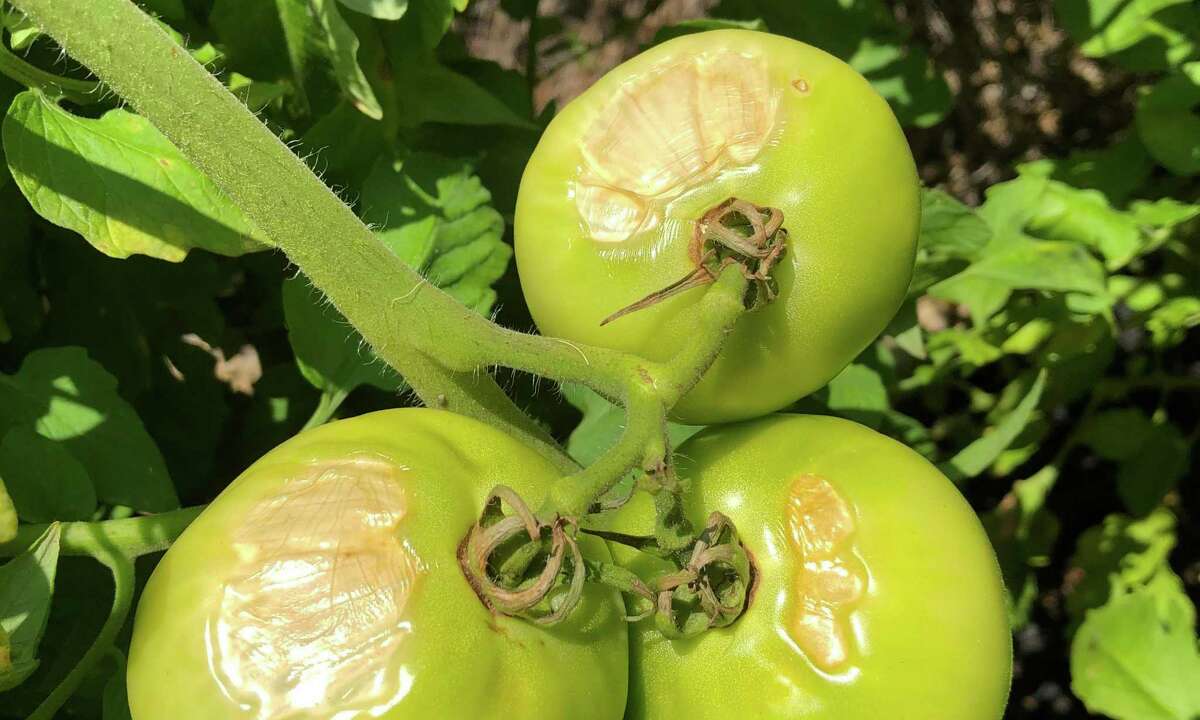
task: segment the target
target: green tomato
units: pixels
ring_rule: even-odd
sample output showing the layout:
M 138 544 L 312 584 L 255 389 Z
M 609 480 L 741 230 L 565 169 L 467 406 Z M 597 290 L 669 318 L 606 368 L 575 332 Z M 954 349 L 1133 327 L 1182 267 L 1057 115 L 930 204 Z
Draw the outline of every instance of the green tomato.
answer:
M 686 312 L 705 291 L 696 288 L 602 326 L 601 319 L 688 274 L 697 266 L 691 244 L 697 219 L 730 196 L 781 210 L 788 235 L 785 254 L 775 269 L 779 298 L 740 320 L 715 364 L 675 410 L 677 418 L 699 424 L 747 419 L 777 410 L 824 385 L 883 330 L 901 304 L 912 275 L 919 221 L 918 179 L 908 144 L 888 105 L 857 72 L 838 59 L 803 43 L 757 31 L 721 30 L 680 37 L 653 48 L 614 69 L 563 109 L 547 128 L 523 175 L 515 217 L 516 256 L 524 295 L 539 329 L 546 335 L 637 353 L 654 360 L 668 360 L 688 341 L 694 325 Z
M 557 473 L 543 458 L 490 426 L 439 410 L 407 409 L 381 412 L 329 424 L 293 438 L 261 458 L 211 504 L 161 560 L 140 600 L 129 657 L 128 686 L 134 720 L 273 720 L 377 718 L 388 720 L 442 718 L 575 718 L 619 720 L 624 710 L 628 670 L 627 632 L 618 594 L 589 584 L 579 607 L 564 623 L 548 629 L 486 610 L 464 577 L 457 560 L 458 545 L 480 513 L 490 488 L 507 484 L 535 506 Z M 584 549 L 608 557 L 601 542 Z
M 666 640 L 649 620 L 635 625 L 631 638 L 632 676 L 628 720 L 717 720 L 735 708 L 750 718 L 841 720 L 998 720 L 1003 715 L 1011 678 L 1011 640 L 999 565 L 979 520 L 951 482 L 918 454 L 889 438 L 854 423 L 832 417 L 784 415 L 705 430 L 679 448 L 679 473 L 687 486 L 686 508 L 690 521 L 702 528 L 706 510 L 720 510 L 732 519 L 755 566 L 755 576 L 746 612 L 731 625 L 687 639 Z M 643 495 L 617 514 L 614 530 L 643 534 L 653 532 L 653 504 Z M 659 562 L 643 555 L 630 566 L 652 578 Z M 618 557 L 627 561 L 634 552 L 624 548 Z

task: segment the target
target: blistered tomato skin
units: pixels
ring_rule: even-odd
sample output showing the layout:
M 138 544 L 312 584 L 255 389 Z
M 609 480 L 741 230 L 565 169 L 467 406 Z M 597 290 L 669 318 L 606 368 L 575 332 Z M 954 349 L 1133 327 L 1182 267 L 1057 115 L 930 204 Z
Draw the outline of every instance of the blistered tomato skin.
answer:
M 563 108 L 547 129 L 523 174 L 515 220 L 516 256 L 525 298 L 542 334 L 638 353 L 655 360 L 670 360 L 694 328 L 685 312 L 704 292 L 698 288 L 601 326 L 603 318 L 687 274 L 696 266 L 689 249 L 696 219 L 730 196 L 782 210 L 788 235 L 787 253 L 774 272 L 782 294 L 775 302 L 740 319 L 715 365 L 675 410 L 677 418 L 701 424 L 752 418 L 777 410 L 825 384 L 882 331 L 903 300 L 912 273 L 919 222 L 918 178 L 908 145 L 886 102 L 850 66 L 820 50 L 789 39 L 752 31 L 722 30 L 681 37 L 655 47 L 616 68 Z
M 557 473 L 542 458 L 498 431 L 470 419 L 437 410 L 409 409 L 382 412 L 330 424 L 302 434 L 262 457 L 213 502 L 162 559 L 139 602 L 129 659 L 128 686 L 133 720 L 287 720 L 374 718 L 400 720 L 437 718 L 618 720 L 623 716 L 628 669 L 627 635 L 620 599 L 613 591 L 589 585 L 582 603 L 566 622 L 549 629 L 487 611 L 465 580 L 456 559 L 458 543 L 478 516 L 488 491 L 497 484 L 509 485 L 536 505 Z M 602 545 L 591 542 L 584 551 L 608 557 Z
M 632 627 L 629 720 L 718 720 L 737 707 L 739 716 L 792 720 L 932 720 L 998 720 L 1004 713 L 1011 675 L 1010 635 L 998 563 L 977 517 L 952 484 L 920 456 L 892 440 L 856 424 L 831 417 L 784 415 L 704 431 L 679 448 L 679 474 L 691 488 L 686 500 L 690 519 L 699 526 L 706 510 L 719 509 L 733 519 L 758 570 L 748 611 L 733 624 L 689 640 L 665 640 L 647 620 Z M 653 528 L 652 504 L 639 496 L 616 517 L 614 530 L 642 534 Z M 645 577 L 654 570 L 648 559 L 636 565 Z

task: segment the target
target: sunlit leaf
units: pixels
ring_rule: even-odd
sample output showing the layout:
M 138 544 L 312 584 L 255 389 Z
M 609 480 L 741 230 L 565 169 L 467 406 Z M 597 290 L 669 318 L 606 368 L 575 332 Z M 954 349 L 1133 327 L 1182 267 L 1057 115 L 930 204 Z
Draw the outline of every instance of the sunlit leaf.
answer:
M 117 108 L 98 119 L 81 118 L 66 112 L 35 91 L 27 91 L 15 98 L 3 122 L 3 140 L 9 167 L 18 186 L 38 214 L 57 225 L 73 230 L 102 252 L 117 258 L 139 253 L 175 262 L 181 261 L 193 247 L 233 256 L 265 248 L 260 234 L 202 173 L 196 170 L 162 134 L 141 116 Z
M 7 668 L 0 667 L 0 694 L 19 685 L 39 666 L 38 648 L 45 630 L 54 590 L 60 546 L 60 525 L 54 524 L 26 551 L 0 567 L 0 627 L 7 636 Z

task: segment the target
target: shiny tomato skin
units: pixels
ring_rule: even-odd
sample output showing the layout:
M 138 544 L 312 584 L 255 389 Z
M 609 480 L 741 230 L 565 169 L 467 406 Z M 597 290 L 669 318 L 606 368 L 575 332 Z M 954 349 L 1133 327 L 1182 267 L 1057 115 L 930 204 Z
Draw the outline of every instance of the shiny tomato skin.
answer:
M 891 439 L 850 421 L 822 416 L 780 415 L 740 424 L 710 428 L 681 446 L 679 472 L 691 491 L 686 502 L 690 519 L 700 525 L 706 510 L 720 510 L 734 520 L 758 570 L 748 611 L 729 627 L 709 631 L 695 639 L 665 640 L 648 620 L 631 629 L 632 674 L 628 720 L 718 720 L 737 707 L 739 716 L 792 720 L 999 720 L 1004 713 L 1011 677 L 1011 641 L 1001 577 L 996 558 L 978 518 L 953 485 L 922 457 Z M 850 644 L 846 662 L 822 665 L 798 646 L 794 623 L 804 600 L 814 594 L 799 591 L 799 569 L 804 562 L 827 563 L 831 560 L 798 555 L 788 508 L 800 477 L 822 478 L 853 511 L 855 532 L 840 554 L 865 578 L 863 595 L 841 617 Z M 653 508 L 640 496 L 616 516 L 615 529 L 644 534 L 652 529 Z M 656 560 L 633 560 L 642 573 L 653 574 Z M 628 562 L 632 551 L 620 550 L 618 556 Z
M 149 581 L 138 607 L 128 666 L 129 699 L 134 720 L 276 720 L 375 718 L 398 720 L 438 718 L 619 720 L 624 710 L 628 669 L 627 635 L 619 594 L 590 585 L 580 606 L 566 622 L 549 629 L 487 611 L 467 583 L 456 560 L 457 549 L 493 485 L 508 484 L 536 506 L 557 473 L 544 459 L 503 433 L 471 419 L 438 410 L 402 408 L 335 422 L 300 434 L 268 453 L 229 486 L 167 552 Z M 600 543 L 588 543 L 586 552 L 609 556 Z
M 676 418 L 699 425 L 748 419 L 778 410 L 824 385 L 882 331 L 903 301 L 912 273 L 919 222 L 918 178 L 907 141 L 888 105 L 857 72 L 838 59 L 806 44 L 769 34 L 742 30 L 718 30 L 681 37 L 655 46 L 614 69 L 563 108 L 546 130 L 523 175 L 515 218 L 516 257 L 525 298 L 540 331 L 549 336 L 637 353 L 655 360 L 670 360 L 695 328 L 686 312 L 704 293 L 699 288 L 601 326 L 604 317 L 685 275 L 695 267 L 689 250 L 694 222 L 708 209 L 731 196 L 782 210 L 789 236 L 787 253 L 776 269 L 780 298 L 740 320 L 714 366 L 675 410 Z M 589 161 L 581 148 L 615 101 L 663 68 L 706 58 L 717 68 L 730 57 L 762 60 L 777 110 L 763 149 L 748 164 L 731 161 L 719 173 L 694 182 L 668 201 L 646 201 L 657 209 L 654 224 L 620 242 L 598 242 L 589 230 L 576 203 L 587 174 L 606 160 L 602 151 Z M 654 125 L 651 117 L 630 128 Z

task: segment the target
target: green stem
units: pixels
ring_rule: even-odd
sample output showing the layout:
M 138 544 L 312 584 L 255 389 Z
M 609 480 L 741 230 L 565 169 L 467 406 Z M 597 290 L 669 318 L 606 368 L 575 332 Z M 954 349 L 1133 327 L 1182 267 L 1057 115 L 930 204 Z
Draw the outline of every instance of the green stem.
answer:
M 481 359 L 473 340 L 496 333 L 496 327 L 433 286 L 391 252 L 314 173 L 231 93 L 130 0 L 13 0 L 13 4 L 157 127 L 247 215 L 314 282 L 372 346 L 376 353 L 400 372 L 425 403 L 481 419 L 525 441 L 565 470 L 573 465 L 544 430 L 515 406 L 490 375 L 478 372 Z
M 124 625 L 131 608 L 135 585 L 135 572 L 131 559 L 113 546 L 95 547 L 93 557 L 112 571 L 114 584 L 114 594 L 110 612 L 93 643 L 79 662 L 40 705 L 28 716 L 27 720 L 51 720 L 65 703 L 75 692 L 95 666 L 112 648 L 117 635 Z
M 200 513 L 203 507 L 192 507 L 159 514 L 96 522 L 61 522 L 60 553 L 69 556 L 97 556 L 111 551 L 132 558 L 164 550 L 183 532 Z M 15 539 L 0 545 L 0 557 L 12 557 L 25 551 L 44 533 L 48 524 L 21 525 Z
M 54 100 L 63 99 L 79 105 L 95 104 L 104 97 L 100 82 L 66 78 L 43 70 L 25 61 L 0 43 L 0 73 L 32 89 L 38 89 Z
M 668 412 L 700 379 L 714 361 L 734 323 L 745 312 L 744 299 L 748 283 L 740 267 L 732 265 L 726 268 L 694 309 L 695 319 L 687 318 L 688 326 L 695 328 L 690 343 L 676 355 L 670 367 L 654 367 L 644 363 L 633 375 L 625 375 L 627 385 L 620 397 L 626 409 L 626 427 L 616 444 L 592 465 L 574 474 L 561 478 L 552 489 L 548 505 L 543 511 L 570 516 L 580 516 L 629 471 L 641 465 L 645 470 L 668 460 L 670 450 L 664 442 Z
M 308 420 L 302 428 L 302 432 L 327 423 L 347 397 L 349 393 L 341 388 L 333 391 L 322 391 L 317 406 Z

